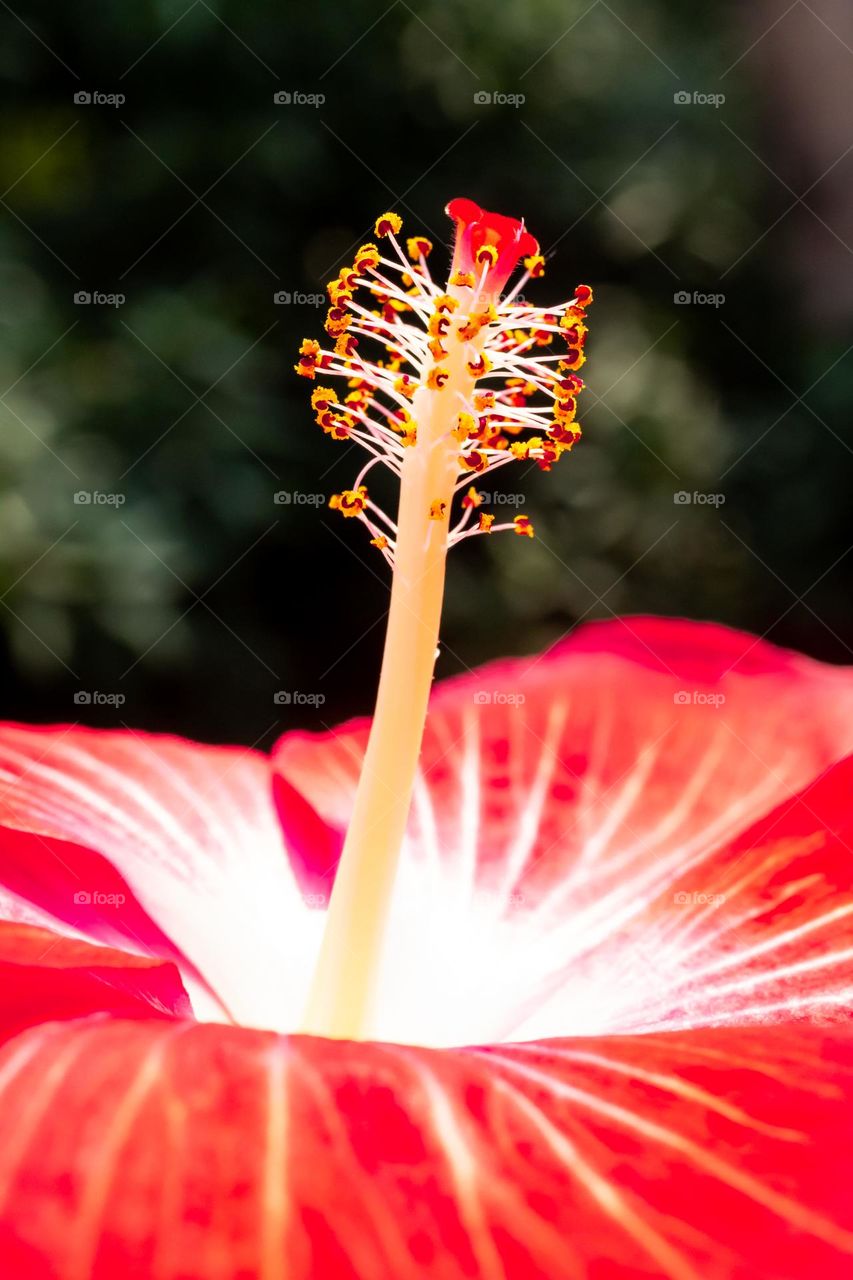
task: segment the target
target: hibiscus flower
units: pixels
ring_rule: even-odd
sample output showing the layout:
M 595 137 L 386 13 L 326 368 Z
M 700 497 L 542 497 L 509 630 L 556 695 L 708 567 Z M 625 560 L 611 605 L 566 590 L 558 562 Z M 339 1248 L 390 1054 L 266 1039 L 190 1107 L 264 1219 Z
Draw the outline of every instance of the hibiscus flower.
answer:
M 288 733 L 271 755 L 128 731 L 0 725 L 0 1252 L 3 1280 L 668 1280 L 841 1280 L 853 1259 L 853 1207 L 846 1182 L 851 1137 L 851 777 L 853 765 L 853 676 L 718 626 L 637 618 L 590 626 L 539 658 L 506 660 L 432 688 L 446 549 L 456 540 L 504 528 L 531 537 L 526 516 L 498 526 L 470 479 L 516 459 L 549 468 L 574 444 L 589 288 L 554 313 L 502 293 L 521 256 L 530 280 L 544 263 L 524 225 L 461 200 L 447 206 L 458 232 L 446 291 L 430 279 L 422 236 L 400 249 L 396 214 L 376 221 L 391 256 L 368 244 L 330 286 L 332 351 L 303 342 L 299 373 L 345 379 L 346 395 L 316 385 L 313 408 L 330 437 L 363 443 L 372 460 L 332 505 L 364 525 L 395 573 L 376 715 L 324 734 Z M 363 480 L 373 465 L 387 466 L 401 482 L 398 521 L 379 510 Z M 368 362 L 358 340 L 381 341 L 385 357 Z M 543 355 L 556 335 L 567 350 Z
M 0 1247 L 4 1280 L 159 1280 L 380 1278 L 773 1277 L 849 1276 L 853 1238 L 849 1189 L 851 929 L 849 788 L 853 767 L 853 676 L 711 625 L 633 619 L 588 627 L 542 658 L 503 661 L 435 688 L 379 990 L 377 1040 L 361 1042 L 296 1035 L 317 955 L 329 883 L 362 763 L 369 724 L 361 720 L 324 735 L 286 734 L 271 756 L 128 732 L 6 726 L 0 731 L 1 923 L 0 928 Z

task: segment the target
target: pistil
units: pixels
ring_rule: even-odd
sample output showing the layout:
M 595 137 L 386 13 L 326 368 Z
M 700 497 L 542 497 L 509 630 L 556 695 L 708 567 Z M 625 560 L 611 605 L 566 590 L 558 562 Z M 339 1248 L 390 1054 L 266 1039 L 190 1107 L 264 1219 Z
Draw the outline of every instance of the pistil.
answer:
M 375 712 L 352 816 L 329 907 L 325 933 L 304 1025 L 305 1032 L 345 1038 L 362 1038 L 370 1034 L 371 1016 L 381 965 L 386 921 L 410 806 L 437 651 L 444 584 L 450 514 L 457 475 L 457 443 L 452 434 L 459 403 L 469 396 L 474 380 L 467 369 L 465 346 L 455 339 L 447 364 L 450 375 L 441 390 L 419 389 L 413 403 L 413 415 L 418 425 L 418 446 L 407 451 L 402 467 L 390 610 Z
M 448 546 L 463 538 L 508 527 L 521 536 L 534 535 L 527 516 L 496 527 L 493 514 L 480 513 L 473 528 L 467 523 L 483 502 L 469 480 L 510 460 L 529 458 L 547 470 L 580 434 L 574 423 L 574 400 L 581 381 L 567 372 L 582 363 L 582 311 L 592 292 L 574 300 L 564 316 L 516 304 L 499 311 L 500 290 L 524 253 L 529 276 L 542 274 L 538 246 L 520 222 L 484 213 L 470 201 L 453 201 L 447 210 L 457 223 L 456 249 L 446 292 L 437 289 L 426 266 L 430 243 L 420 236 L 408 240 L 411 267 L 395 238 L 401 219 L 389 213 L 377 220 L 376 234 L 390 239 L 395 257 L 381 257 L 374 245 L 365 245 L 329 288 L 332 305 L 326 327 L 336 340 L 334 351 L 324 352 L 313 340 L 304 341 L 297 371 L 313 380 L 317 374 L 347 377 L 350 391 L 341 401 L 332 390 L 319 386 L 311 397 L 321 426 L 335 439 L 359 439 L 373 456 L 351 490 L 334 496 L 331 504 L 344 515 L 361 520 L 394 570 L 387 630 L 377 701 L 355 803 L 328 910 L 323 938 L 302 1031 L 335 1038 L 368 1039 L 372 1032 L 397 867 L 404 841 L 437 653 Z M 363 482 L 373 466 L 384 462 L 401 480 L 396 524 L 373 503 Z M 549 344 L 556 332 L 566 338 L 570 352 L 558 366 L 536 361 L 535 348 Z M 361 356 L 355 334 L 383 342 L 390 359 L 372 364 Z M 363 282 L 379 304 L 378 312 L 353 302 L 353 289 Z M 450 530 L 455 496 L 466 488 L 462 517 Z M 478 380 L 503 376 L 504 385 L 478 392 Z M 537 427 L 546 433 L 511 442 L 509 437 Z M 388 280 L 380 271 L 398 271 L 399 281 Z M 527 404 L 539 395 L 546 404 Z

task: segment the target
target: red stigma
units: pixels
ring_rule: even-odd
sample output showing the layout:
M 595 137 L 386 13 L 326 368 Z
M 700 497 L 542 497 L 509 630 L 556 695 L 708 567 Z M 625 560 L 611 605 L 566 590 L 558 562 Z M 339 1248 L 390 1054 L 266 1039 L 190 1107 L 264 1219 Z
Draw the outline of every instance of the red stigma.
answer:
M 456 238 L 453 265 L 453 271 L 472 272 L 478 282 L 486 268 L 485 288 L 492 293 L 499 293 L 522 258 L 538 254 L 539 246 L 535 238 L 526 230 L 523 222 L 503 215 L 487 212 L 467 198 L 455 198 L 446 207 L 446 212 L 456 224 Z

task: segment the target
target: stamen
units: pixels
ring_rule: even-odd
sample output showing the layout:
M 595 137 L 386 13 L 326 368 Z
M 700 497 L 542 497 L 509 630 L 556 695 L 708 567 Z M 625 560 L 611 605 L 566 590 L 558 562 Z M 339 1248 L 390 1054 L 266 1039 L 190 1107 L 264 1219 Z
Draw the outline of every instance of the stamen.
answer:
M 392 211 L 376 219 L 375 236 L 390 247 L 387 258 L 373 242 L 360 246 L 353 263 L 330 282 L 326 328 L 332 348 L 304 339 L 295 371 L 313 382 L 323 375 L 310 396 L 318 425 L 333 439 L 360 443 L 370 456 L 350 489 L 332 496 L 329 507 L 366 526 L 371 542 L 394 569 L 388 627 L 377 704 L 355 806 L 328 911 L 324 938 L 304 1025 L 308 1033 L 355 1038 L 369 1036 L 396 867 L 404 837 L 436 655 L 447 549 L 465 538 L 505 530 L 532 539 L 535 529 L 526 515 L 498 525 L 470 480 L 517 461 L 534 461 L 547 472 L 581 437 L 575 418 L 586 335 L 585 313 L 593 291 L 583 284 L 559 310 L 514 303 L 525 283 L 544 274 L 544 258 L 522 222 L 483 211 L 470 200 L 452 200 L 446 210 L 456 225 L 455 249 L 446 288 L 434 282 L 427 263 L 433 244 L 421 235 L 407 238 L 405 254 L 398 240 L 403 220 Z M 398 518 L 384 511 L 368 493 L 365 477 L 380 464 L 400 478 Z M 500 297 L 523 257 L 525 270 L 503 302 Z M 348 390 L 341 400 L 326 379 L 345 378 Z M 546 354 L 554 341 L 566 344 L 562 354 Z M 454 505 L 461 491 L 459 515 L 451 528 Z M 363 354 L 362 345 L 379 349 L 376 357 Z

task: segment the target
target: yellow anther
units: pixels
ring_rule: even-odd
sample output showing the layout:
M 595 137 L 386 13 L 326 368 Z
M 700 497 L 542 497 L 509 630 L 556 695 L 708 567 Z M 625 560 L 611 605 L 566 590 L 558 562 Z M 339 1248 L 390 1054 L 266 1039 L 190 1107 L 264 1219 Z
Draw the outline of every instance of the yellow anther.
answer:
M 481 266 L 493 267 L 496 263 L 498 259 L 498 249 L 493 245 L 485 244 L 480 246 L 475 255 L 475 261 Z
M 302 342 L 299 350 L 300 360 L 294 367 L 298 375 L 314 380 L 316 369 L 321 366 L 322 356 L 320 345 L 316 340 L 306 338 Z
M 352 288 L 349 283 L 345 283 L 339 276 L 327 283 L 327 291 L 330 301 L 333 305 L 343 301 L 349 301 L 352 297 Z
M 479 377 L 488 373 L 493 368 L 492 363 L 488 356 L 484 353 L 480 353 L 476 358 L 467 362 L 466 366 L 470 374 L 474 377 Z
M 398 214 L 391 212 L 387 212 L 376 219 L 375 227 L 375 234 L 380 237 L 388 235 L 389 233 L 398 234 L 402 226 L 402 219 Z
M 473 288 L 475 283 L 475 278 L 473 273 L 469 272 L 457 271 L 450 276 L 449 285 L 456 287 L 466 287 Z
M 572 343 L 582 344 L 585 339 L 588 329 L 582 318 L 582 313 L 575 308 L 569 307 L 560 319 L 559 326 L 566 334 Z
M 559 366 L 561 370 L 574 371 L 582 367 L 586 359 L 584 352 L 580 347 L 570 347 L 565 357 L 561 361 Z
M 407 251 L 411 260 L 417 262 L 420 257 L 427 258 L 433 247 L 432 243 L 428 238 L 421 236 L 407 238 Z
M 441 520 L 444 516 L 447 509 L 447 502 L 435 500 L 431 504 L 429 514 L 431 520 Z
M 381 550 L 383 550 L 388 547 L 388 539 L 383 534 L 370 540 L 370 544 Z
M 462 412 L 457 415 L 457 424 L 452 433 L 457 440 L 463 442 L 477 431 L 477 424 L 474 416 L 466 412 Z
M 336 340 L 334 349 L 335 354 L 343 358 L 349 358 L 354 354 L 357 344 L 357 340 L 350 335 L 343 333 Z
M 353 271 L 357 274 L 362 275 L 367 269 L 374 269 L 379 265 L 380 255 L 376 245 L 370 243 L 366 243 L 360 247 L 355 256 L 353 267 Z
M 486 455 L 478 451 L 474 450 L 466 454 L 460 454 L 458 458 L 459 465 L 463 470 L 470 471 L 477 473 L 484 471 L 487 465 L 487 460 Z
M 543 444 L 543 437 L 536 436 L 532 436 L 524 440 L 511 443 L 509 447 L 510 451 L 516 458 L 523 459 L 528 459 L 532 451 L 540 450 Z
M 515 527 L 514 532 L 520 536 L 534 537 L 534 529 L 529 517 L 523 515 L 519 515 L 514 518 L 513 523 Z
M 554 408 L 554 416 L 557 421 L 564 425 L 568 425 L 574 421 L 577 411 L 577 400 L 572 396 L 569 400 L 563 401 L 555 401 Z
M 353 316 L 342 307 L 338 306 L 333 306 L 328 311 L 325 323 L 325 327 L 330 336 L 337 337 L 341 335 L 352 324 Z
M 545 264 L 545 259 L 540 253 L 526 258 L 523 261 L 525 268 L 533 278 L 539 278 L 544 274 Z
M 556 421 L 548 427 L 548 435 L 551 440 L 569 449 L 574 445 L 581 436 L 582 432 L 580 426 L 575 422 L 567 423 Z
M 444 366 L 435 365 L 430 371 L 427 377 L 427 387 L 431 390 L 439 390 L 447 383 L 449 376 L 449 372 Z
M 333 439 L 340 440 L 344 440 L 349 438 L 352 428 L 352 422 L 348 419 L 341 417 L 331 419 L 328 424 L 321 422 L 320 424 L 323 428 Z
M 311 406 L 316 411 L 322 411 L 337 403 L 335 390 L 322 386 L 318 386 L 312 391 L 311 398 Z
M 572 402 L 576 402 L 577 388 L 572 384 L 563 381 L 553 384 L 552 390 L 556 401 L 562 404 L 567 405 Z
M 478 528 L 480 532 L 490 533 L 495 519 L 494 514 L 481 513 L 478 522 Z
M 344 490 L 341 494 L 332 495 L 329 501 L 329 506 L 335 510 L 339 510 L 344 517 L 350 518 L 360 516 L 364 512 L 367 499 L 367 490 L 365 486 L 360 486 L 358 490 Z
M 464 341 L 473 341 L 483 328 L 498 318 L 496 310 L 491 305 L 483 311 L 468 317 L 464 324 L 460 325 L 458 332 L 460 338 Z

